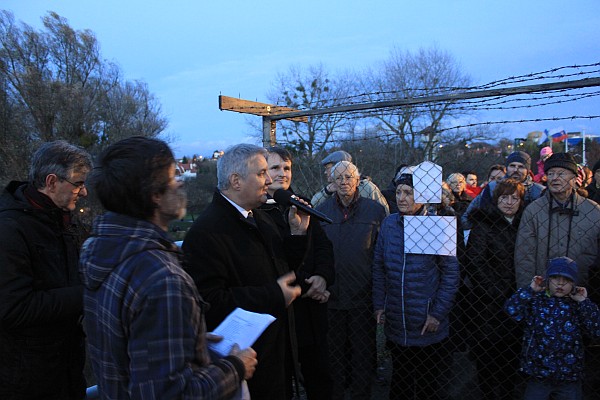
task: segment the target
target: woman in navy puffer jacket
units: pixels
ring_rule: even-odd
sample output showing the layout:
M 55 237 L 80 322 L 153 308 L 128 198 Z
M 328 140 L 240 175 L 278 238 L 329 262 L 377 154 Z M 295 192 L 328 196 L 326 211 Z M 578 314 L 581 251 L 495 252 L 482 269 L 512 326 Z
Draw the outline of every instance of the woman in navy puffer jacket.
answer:
M 389 398 L 402 398 L 408 393 L 416 393 L 416 398 L 434 399 L 439 397 L 441 387 L 451 363 L 451 356 L 446 344 L 449 333 L 449 315 L 459 283 L 459 267 L 456 257 L 428 254 L 406 254 L 404 246 L 404 215 L 416 215 L 427 216 L 427 211 L 423 205 L 414 202 L 414 196 L 411 173 L 402 173 L 397 180 L 396 199 L 400 213 L 391 215 L 383 221 L 375 250 L 373 266 L 373 296 L 375 313 L 378 323 L 385 323 L 386 344 L 391 353 L 394 368 Z

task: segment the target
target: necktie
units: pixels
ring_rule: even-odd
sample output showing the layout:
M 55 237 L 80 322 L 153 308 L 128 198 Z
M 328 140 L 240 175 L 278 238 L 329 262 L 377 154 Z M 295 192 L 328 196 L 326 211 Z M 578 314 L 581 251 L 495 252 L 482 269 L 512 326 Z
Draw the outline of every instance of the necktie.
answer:
M 254 219 L 252 211 L 249 211 L 248 216 L 247 215 L 246 220 L 254 226 L 257 227 L 257 225 L 255 219 Z

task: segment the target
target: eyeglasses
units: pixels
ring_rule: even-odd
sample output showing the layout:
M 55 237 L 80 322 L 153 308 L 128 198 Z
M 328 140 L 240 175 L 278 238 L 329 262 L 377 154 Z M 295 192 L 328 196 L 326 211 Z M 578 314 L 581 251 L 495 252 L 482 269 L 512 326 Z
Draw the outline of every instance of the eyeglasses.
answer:
M 74 186 L 77 190 L 77 194 L 78 193 L 83 189 L 86 188 L 85 183 L 86 182 L 80 182 L 74 183 L 65 178 L 62 178 L 62 180 L 63 180 Z
M 341 182 L 346 181 L 350 182 L 357 178 L 353 175 L 345 175 L 343 176 L 341 175 L 335 178 L 336 183 L 337 182 Z

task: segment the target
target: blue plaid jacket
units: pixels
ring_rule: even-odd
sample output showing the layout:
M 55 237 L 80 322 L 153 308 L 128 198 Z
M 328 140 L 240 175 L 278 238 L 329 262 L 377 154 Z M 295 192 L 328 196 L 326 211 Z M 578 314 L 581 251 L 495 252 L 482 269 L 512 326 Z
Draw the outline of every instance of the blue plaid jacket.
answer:
M 200 297 L 191 278 L 180 266 L 179 251 L 160 228 L 149 222 L 109 212 L 96 219 L 91 237 L 84 243 L 80 260 L 80 272 L 85 286 L 84 297 L 84 325 L 87 331 L 89 353 L 102 399 L 223 399 L 231 397 L 238 389 L 244 373 L 243 363 L 235 357 L 227 357 L 211 363 L 205 341 L 206 329 L 203 316 L 204 303 Z

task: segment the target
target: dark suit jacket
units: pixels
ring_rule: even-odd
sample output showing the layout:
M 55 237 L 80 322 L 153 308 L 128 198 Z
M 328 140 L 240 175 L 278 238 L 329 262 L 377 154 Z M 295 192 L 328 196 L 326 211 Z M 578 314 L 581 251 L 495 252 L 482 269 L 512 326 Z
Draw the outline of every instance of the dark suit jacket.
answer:
M 252 346 L 258 354 L 258 366 L 252 379 L 248 381 L 251 397 L 257 399 L 283 399 L 288 381 L 285 371 L 286 344 L 289 338 L 286 331 L 287 323 L 287 313 L 283 295 L 276 281 L 278 277 L 297 267 L 306 249 L 306 236 L 290 236 L 282 237 L 273 220 L 261 210 L 253 210 L 256 227 L 248 221 L 216 190 L 212 202 L 195 222 L 187 234 L 182 247 L 184 252 L 186 269 L 195 281 L 201 295 L 210 305 L 206 315 L 208 329 L 213 330 L 236 306 L 249 311 L 272 314 L 277 319 Z

